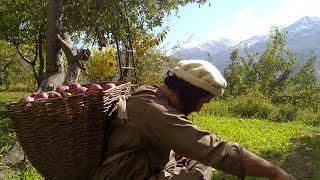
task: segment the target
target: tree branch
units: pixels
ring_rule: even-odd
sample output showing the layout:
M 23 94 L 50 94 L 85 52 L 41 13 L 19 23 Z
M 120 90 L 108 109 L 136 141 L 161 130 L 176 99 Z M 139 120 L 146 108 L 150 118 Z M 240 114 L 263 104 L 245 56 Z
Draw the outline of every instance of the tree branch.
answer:
M 17 44 L 16 47 L 16 48 L 21 58 L 26 62 L 31 65 L 33 64 L 33 62 L 24 56 L 18 46 Z
M 1 71 L 2 73 L 6 71 L 6 69 L 14 62 L 10 61 L 12 62 L 7 63 Z
M 36 79 L 39 84 L 39 80 L 40 81 L 38 72 L 36 70 L 36 62 L 38 58 L 39 51 L 39 38 L 37 39 L 36 37 L 35 40 L 35 53 L 34 60 L 33 60 L 31 65 L 32 65 L 33 72 Z
M 57 39 L 60 45 L 66 56 L 69 61 L 70 58 L 70 61 L 73 57 L 74 56 L 72 50 L 72 46 L 59 35 L 57 33 L 56 37 L 57 35 Z
M 36 68 L 35 66 L 32 66 L 33 72 L 35 77 L 38 83 L 40 81 L 39 76 L 37 73 Z
M 35 39 L 35 55 L 33 61 L 34 65 L 37 60 L 38 58 L 38 51 L 39 45 L 38 41 L 40 40 Z
M 90 52 L 88 49 L 82 49 L 78 52 L 75 52 L 72 48 L 73 44 L 70 35 L 66 32 L 64 32 L 62 37 L 59 35 L 57 35 L 57 39 L 66 56 L 68 62 L 73 61 L 79 62 L 82 61 L 87 61 L 89 60 Z
M 44 61 L 43 45 L 42 41 L 43 39 L 43 35 L 40 34 L 39 37 L 39 67 L 38 72 L 40 81 L 42 81 L 44 77 L 44 67 L 45 59 Z

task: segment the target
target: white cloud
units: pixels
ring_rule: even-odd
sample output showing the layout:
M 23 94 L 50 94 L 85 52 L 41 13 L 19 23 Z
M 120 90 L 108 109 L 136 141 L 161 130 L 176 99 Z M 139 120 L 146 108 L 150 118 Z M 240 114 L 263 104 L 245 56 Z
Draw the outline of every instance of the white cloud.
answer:
M 226 29 L 223 31 L 218 32 L 213 34 L 211 38 L 212 39 L 226 38 L 240 41 L 251 37 L 251 36 L 263 34 L 267 32 L 271 27 L 271 26 L 269 27 L 265 25 L 257 23 L 251 23 L 249 26 L 243 27 Z
M 315 16 L 320 17 L 320 10 L 319 12 L 320 6 L 320 2 L 317 0 L 285 0 L 287 6 L 283 8 L 283 11 L 277 13 L 279 14 L 278 18 L 274 18 L 275 21 L 282 24 L 287 25 L 291 24 L 292 23 L 298 19 L 305 16 Z
M 238 20 L 238 21 L 246 19 L 252 16 L 253 14 L 253 9 L 251 8 L 246 8 L 248 9 L 241 10 L 236 12 L 232 15 L 233 19 Z
M 268 33 L 271 27 L 276 26 L 287 26 L 293 23 L 300 18 L 306 16 L 313 16 L 320 17 L 320 0 L 283 0 L 286 5 L 285 7 L 277 8 L 281 11 L 276 11 L 272 9 L 267 9 L 263 12 L 254 11 L 250 8 L 236 12 L 235 12 L 232 17 L 236 22 L 241 20 L 241 24 L 237 23 L 235 27 L 231 28 L 227 28 L 221 29 L 217 32 L 214 32 L 210 39 L 225 38 L 229 38 L 237 40 L 245 39 L 255 35 L 264 34 Z
M 228 38 L 240 41 L 251 37 L 255 35 L 267 34 L 270 30 L 272 26 L 282 27 L 287 26 L 293 23 L 299 19 L 305 16 L 311 16 L 320 17 L 320 0 L 283 0 L 279 1 L 275 0 L 270 2 L 271 4 L 265 7 L 261 7 L 260 1 L 256 1 L 255 4 L 250 4 L 249 7 L 240 9 L 241 10 L 230 12 L 224 12 L 220 14 L 225 16 L 224 17 L 216 16 L 212 18 L 212 21 L 215 21 L 219 22 L 218 25 L 214 26 L 207 25 L 208 33 L 203 31 L 206 35 L 204 37 L 201 33 L 193 32 L 194 36 L 190 41 L 180 42 L 180 45 L 184 47 L 193 47 L 207 41 L 216 39 L 221 38 Z M 210 23 L 210 21 L 206 21 L 206 23 Z

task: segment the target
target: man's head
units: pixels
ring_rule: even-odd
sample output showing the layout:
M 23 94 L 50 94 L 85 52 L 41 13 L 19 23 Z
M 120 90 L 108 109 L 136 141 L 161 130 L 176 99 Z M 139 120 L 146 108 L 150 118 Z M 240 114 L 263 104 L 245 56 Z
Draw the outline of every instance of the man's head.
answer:
M 213 97 L 222 95 L 225 88 L 227 84 L 225 80 L 221 74 L 214 65 L 206 61 L 200 60 L 181 60 L 173 70 L 173 74 L 165 78 L 165 83 L 169 89 L 173 90 L 178 93 L 179 98 L 184 107 L 184 113 L 188 114 L 195 111 L 199 111 L 203 105 L 205 103 L 209 102 Z

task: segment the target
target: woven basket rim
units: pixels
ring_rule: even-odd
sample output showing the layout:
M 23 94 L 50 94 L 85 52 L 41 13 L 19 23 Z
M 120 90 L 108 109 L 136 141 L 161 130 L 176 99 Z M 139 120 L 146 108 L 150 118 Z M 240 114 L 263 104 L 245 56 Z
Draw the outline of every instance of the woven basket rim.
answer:
M 68 99 L 73 98 L 89 95 L 95 94 L 100 95 L 108 92 L 119 86 L 130 85 L 132 84 L 129 82 L 119 81 L 124 83 L 117 85 L 117 87 L 112 88 L 105 90 L 97 92 L 86 92 L 81 94 L 75 95 L 70 96 L 62 97 L 47 99 L 43 101 L 34 101 L 28 102 L 20 101 L 9 103 L 6 104 L 7 110 L 10 107 L 20 105 L 25 105 L 29 106 L 33 104 L 40 104 L 51 103 L 55 101 L 64 100 Z M 103 82 L 100 83 L 111 82 L 116 82 L 114 81 L 105 81 Z

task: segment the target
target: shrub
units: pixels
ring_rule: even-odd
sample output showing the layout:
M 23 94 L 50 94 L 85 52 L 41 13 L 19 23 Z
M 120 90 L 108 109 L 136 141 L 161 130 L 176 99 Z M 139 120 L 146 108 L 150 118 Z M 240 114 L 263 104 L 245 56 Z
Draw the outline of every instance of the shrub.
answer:
M 299 109 L 295 106 L 291 104 L 281 104 L 283 105 L 279 105 L 276 109 L 275 107 L 272 112 L 270 114 L 268 118 L 270 120 L 278 122 L 286 122 L 296 120 L 298 116 L 298 111 Z
M 310 108 L 309 109 L 305 109 L 301 110 L 298 111 L 297 119 L 302 121 L 303 122 L 308 125 L 316 126 L 320 126 L 320 111 L 314 112 L 314 110 Z
M 298 106 L 294 104 L 288 102 L 284 102 L 276 104 L 271 103 L 271 101 L 260 93 L 251 92 L 245 95 L 239 96 L 235 98 L 228 97 L 225 99 L 216 99 L 211 102 L 207 104 L 201 109 L 200 114 L 204 115 L 224 117 L 254 118 L 263 119 L 267 119 L 271 121 L 278 122 L 286 122 L 298 120 L 303 122 L 308 125 L 319 126 L 320 124 L 320 111 L 314 107 L 304 108 Z
M 234 103 L 230 104 L 229 111 L 231 113 L 236 116 L 238 116 L 244 118 L 255 118 L 266 119 L 268 118 L 270 113 L 275 109 L 274 105 L 272 105 L 268 99 L 261 94 L 254 92 L 256 93 L 251 93 L 237 97 L 234 101 Z
M 200 112 L 201 113 L 207 115 L 211 115 L 223 117 L 224 116 L 230 116 L 228 109 L 230 104 L 228 100 L 214 99 L 209 103 L 204 105 Z

